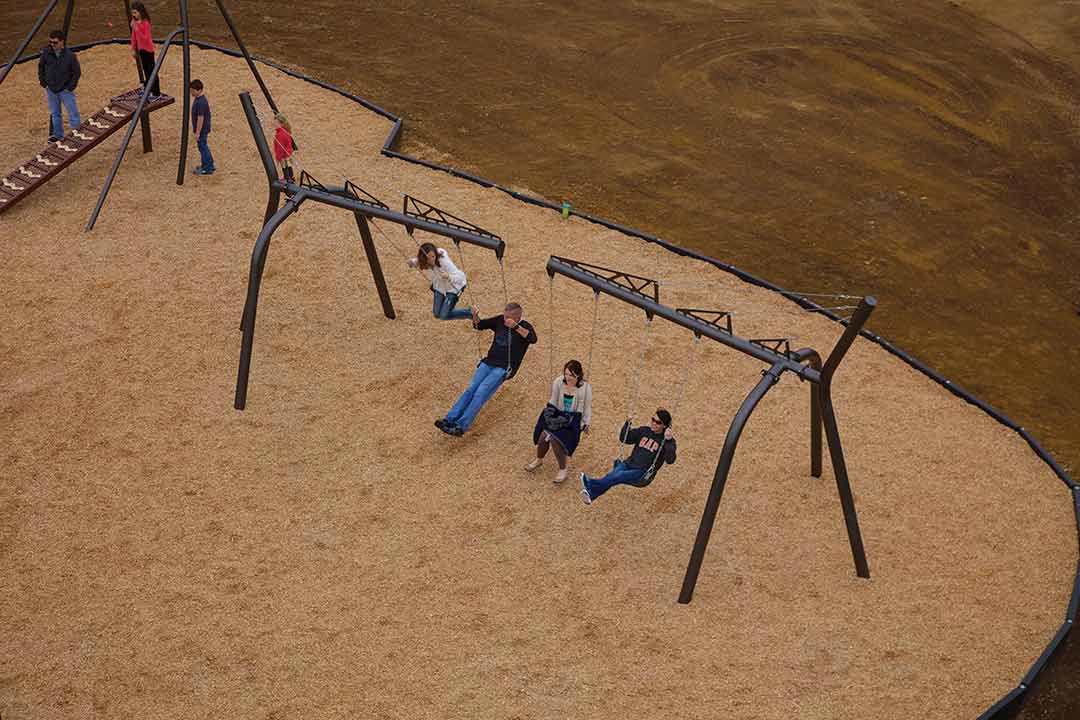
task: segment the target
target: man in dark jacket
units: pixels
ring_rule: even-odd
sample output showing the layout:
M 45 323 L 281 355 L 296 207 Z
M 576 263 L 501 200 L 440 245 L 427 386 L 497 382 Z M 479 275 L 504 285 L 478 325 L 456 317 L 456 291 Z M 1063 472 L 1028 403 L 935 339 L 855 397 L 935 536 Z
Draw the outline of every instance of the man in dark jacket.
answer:
M 66 36 L 62 30 L 53 30 L 50 34 L 49 45 L 42 50 L 38 67 L 39 83 L 45 89 L 51 118 L 50 142 L 58 140 L 64 136 L 61 106 L 66 109 L 71 130 L 82 124 L 74 93 L 81 75 L 81 69 L 76 55 L 66 47 Z
M 660 408 L 651 419 L 650 424 L 630 430 L 628 420 L 620 431 L 621 442 L 635 446 L 627 460 L 616 461 L 613 469 L 601 479 L 591 479 L 584 473 L 580 473 L 581 495 L 585 504 L 589 504 L 612 487 L 619 484 L 626 484 L 637 487 L 648 486 L 662 465 L 676 462 L 676 442 L 670 427 L 673 418 L 667 410 Z
M 505 380 L 514 376 L 520 366 L 529 345 L 537 342 L 537 336 L 531 324 L 522 319 L 522 307 L 516 303 L 508 303 L 502 314 L 481 320 L 472 308 L 473 327 L 478 330 L 490 330 L 494 332 L 494 338 L 487 354 L 478 365 L 470 384 L 444 418 L 434 421 L 437 428 L 450 435 L 461 436 L 469 429 L 483 405 L 490 399 Z

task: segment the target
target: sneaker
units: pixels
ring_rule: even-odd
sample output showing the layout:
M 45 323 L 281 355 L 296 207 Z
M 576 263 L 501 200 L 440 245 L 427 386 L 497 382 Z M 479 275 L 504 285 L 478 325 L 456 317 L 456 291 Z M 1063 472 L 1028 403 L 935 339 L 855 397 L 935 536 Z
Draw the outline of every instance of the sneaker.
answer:
M 434 421 L 435 427 L 444 432 L 446 432 L 450 425 L 444 418 L 439 418 Z
M 203 172 L 203 166 L 199 165 L 192 170 L 193 174 L 202 174 Z
M 201 174 L 206 175 L 212 175 L 214 174 L 216 170 L 212 168 L 210 169 L 204 169 L 203 173 Z
M 54 143 L 59 141 L 63 139 L 63 137 L 54 136 L 50 136 L 48 139 L 49 144 L 50 143 Z
M 525 466 L 524 465 L 524 470 L 528 472 L 532 472 L 536 470 L 541 466 L 543 462 L 541 458 L 536 458 Z
M 593 501 L 591 494 L 586 485 L 586 476 L 584 472 L 579 474 L 580 488 L 580 494 L 585 505 L 591 505 Z
M 449 427 L 446 431 L 450 436 L 460 437 L 464 435 L 465 431 L 461 428 L 455 425 Z
M 567 475 L 567 469 L 560 469 L 557 473 L 553 480 L 553 484 L 561 484 L 566 479 Z

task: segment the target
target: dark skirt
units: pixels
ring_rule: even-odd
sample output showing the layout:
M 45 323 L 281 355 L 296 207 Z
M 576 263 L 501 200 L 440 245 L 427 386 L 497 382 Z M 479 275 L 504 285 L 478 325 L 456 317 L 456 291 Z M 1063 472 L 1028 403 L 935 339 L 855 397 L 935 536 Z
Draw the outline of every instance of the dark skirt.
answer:
M 534 429 L 533 438 L 534 445 L 539 443 L 542 432 L 546 430 L 563 448 L 568 456 L 572 456 L 580 441 L 582 416 L 580 412 L 568 412 L 560 410 L 549 403 L 545 407 L 538 416 Z

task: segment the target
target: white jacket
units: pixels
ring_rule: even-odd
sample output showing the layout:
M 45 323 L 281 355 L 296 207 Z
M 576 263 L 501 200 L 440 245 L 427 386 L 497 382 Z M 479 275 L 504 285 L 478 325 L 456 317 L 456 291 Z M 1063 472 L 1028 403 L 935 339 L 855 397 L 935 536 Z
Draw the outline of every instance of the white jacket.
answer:
M 423 270 L 433 289 L 444 294 L 452 293 L 459 295 L 466 286 L 467 280 L 465 273 L 456 267 L 449 257 L 446 251 L 441 248 L 437 248 L 438 264 L 434 267 L 427 268 Z
M 575 396 L 571 408 L 571 412 L 580 412 L 582 416 L 582 426 L 591 425 L 591 409 L 592 397 L 591 384 L 586 382 L 583 386 L 571 389 Z M 571 394 L 565 384 L 564 378 L 561 374 L 553 380 L 549 403 L 560 410 L 564 409 L 562 398 L 563 394 Z

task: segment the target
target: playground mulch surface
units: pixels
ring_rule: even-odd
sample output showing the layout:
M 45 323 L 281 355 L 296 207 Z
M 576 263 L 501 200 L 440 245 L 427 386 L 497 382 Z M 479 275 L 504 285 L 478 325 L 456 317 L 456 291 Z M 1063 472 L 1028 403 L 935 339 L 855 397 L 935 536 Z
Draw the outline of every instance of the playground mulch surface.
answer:
M 448 439 L 431 426 L 467 383 L 476 361 L 475 337 L 465 324 L 433 321 L 428 288 L 402 261 L 414 245 L 401 229 L 382 223 L 375 235 L 399 319 L 384 319 L 350 214 L 308 204 L 274 236 L 260 303 L 247 411 L 232 410 L 242 308 L 252 244 L 262 222 L 265 180 L 235 93 L 256 87 L 241 60 L 195 50 L 192 61 L 212 100 L 217 174 L 175 184 L 180 106 L 154 114 L 155 153 L 131 147 L 95 231 L 82 232 L 120 139 L 111 139 L 0 220 L 0 436 L 0 585 L 0 710 L 5 718 L 585 717 L 972 718 L 1016 685 L 1063 621 L 1078 555 L 1068 491 L 1019 437 L 866 340 L 857 340 L 837 377 L 834 397 L 873 579 L 855 577 L 832 473 L 809 477 L 809 387 L 788 376 L 761 403 L 742 438 L 692 605 L 675 601 L 727 424 L 764 366 L 706 341 L 683 393 L 679 382 L 692 345 L 690 333 L 660 322 L 651 331 L 634 417 L 673 405 L 680 460 L 645 490 L 618 488 L 586 508 L 571 483 L 554 486 L 552 461 L 534 476 L 520 470 L 532 454 L 531 431 L 553 373 L 566 359 L 588 355 L 593 297 L 586 288 L 556 279 L 552 320 L 544 262 L 551 253 L 667 280 L 667 305 L 737 310 L 735 330 L 746 337 L 794 335 L 793 345 L 830 350 L 842 328 L 701 262 L 422 168 L 378 156 L 390 123 L 339 96 L 268 70 L 265 78 L 294 125 L 306 169 L 327 185 L 347 176 L 394 207 L 404 191 L 501 234 L 507 242 L 505 282 L 541 335 L 520 373 L 494 397 L 466 438 Z M 593 354 L 594 426 L 571 466 L 597 474 L 612 461 L 644 326 L 641 312 L 602 298 Z M 33 64 L 18 67 L 0 90 L 8 165 L 33 155 L 48 129 Z M 81 108 L 85 116 L 131 82 L 126 48 L 82 52 Z M 504 300 L 499 266 L 492 255 L 466 247 L 470 302 L 494 314 Z M 166 93 L 180 85 L 178 57 L 163 73 Z

